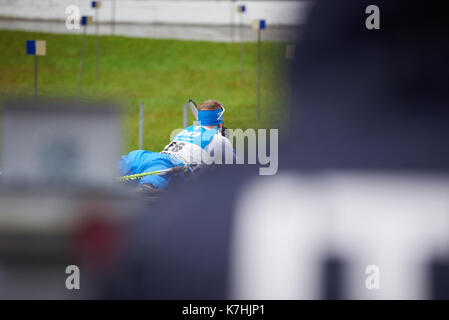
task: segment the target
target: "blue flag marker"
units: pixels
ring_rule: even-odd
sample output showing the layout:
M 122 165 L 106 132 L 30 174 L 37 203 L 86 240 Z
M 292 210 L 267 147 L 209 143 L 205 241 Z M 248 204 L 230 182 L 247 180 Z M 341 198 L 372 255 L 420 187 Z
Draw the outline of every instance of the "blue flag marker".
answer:
M 262 30 L 266 29 L 266 20 L 254 20 L 252 24 L 252 29 L 255 30 Z
M 101 7 L 102 5 L 101 1 L 92 1 L 91 3 L 91 7 L 93 8 L 97 8 L 97 9 Z
M 34 40 L 27 40 L 26 43 L 26 54 L 29 55 L 35 55 L 36 51 L 36 41 Z
M 92 16 L 82 16 L 80 21 L 82 26 L 86 26 L 92 24 Z
M 44 40 L 27 40 L 26 43 L 26 54 L 29 55 L 43 56 L 46 55 L 46 41 Z
M 26 54 L 29 55 L 33 55 L 34 57 L 34 92 L 36 98 L 37 96 L 37 57 L 40 56 L 45 56 L 46 54 L 46 41 L 42 40 L 27 40 L 26 43 Z

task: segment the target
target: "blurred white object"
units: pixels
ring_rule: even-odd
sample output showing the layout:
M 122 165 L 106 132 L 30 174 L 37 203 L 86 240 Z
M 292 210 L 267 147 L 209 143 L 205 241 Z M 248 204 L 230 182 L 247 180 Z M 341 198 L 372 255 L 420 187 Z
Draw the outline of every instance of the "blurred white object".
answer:
M 69 184 L 100 185 L 115 182 L 114 178 L 118 175 L 117 160 L 120 155 L 121 129 L 119 111 L 115 108 L 74 102 L 60 101 L 29 100 L 26 101 L 5 102 L 3 106 L 2 127 L 2 179 L 5 183 L 24 184 Z
M 151 1 L 130 0 L 126 1 L 116 1 L 116 23 L 162 24 L 227 25 L 233 21 L 230 7 L 235 5 L 234 1 L 193 0 L 178 1 L 156 0 Z M 66 21 L 65 8 L 70 5 L 75 5 L 79 7 L 81 12 L 92 12 L 90 1 L 74 0 L 45 1 L 31 0 L 0 0 L 0 17 L 25 19 Z M 241 2 L 247 6 L 247 19 L 243 22 L 248 25 L 254 19 L 267 19 L 271 25 L 293 25 L 304 24 L 311 2 L 307 1 L 292 1 L 286 0 L 258 1 Z M 100 13 L 101 22 L 112 22 L 111 1 L 104 1 Z
M 428 279 L 430 259 L 447 256 L 449 252 L 449 177 L 377 173 L 331 173 L 319 175 L 301 175 L 294 172 L 267 178 L 263 183 L 253 183 L 248 186 L 237 207 L 233 239 L 232 291 L 231 298 L 238 299 L 315 299 L 323 297 L 323 262 L 328 255 L 341 257 L 346 264 L 344 277 L 345 281 L 345 299 L 421 299 L 430 298 Z M 368 265 L 379 267 L 380 290 L 371 290 L 366 286 Z

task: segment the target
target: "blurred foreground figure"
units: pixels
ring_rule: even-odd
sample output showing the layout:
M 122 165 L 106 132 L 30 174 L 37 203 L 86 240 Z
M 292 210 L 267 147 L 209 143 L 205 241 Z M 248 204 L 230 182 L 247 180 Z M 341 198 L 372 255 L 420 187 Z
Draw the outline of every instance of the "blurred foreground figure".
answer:
M 120 153 L 121 119 L 120 109 L 108 103 L 99 104 L 90 102 L 50 99 L 17 99 L 1 102 L 1 165 L 2 173 L 0 181 L 0 299 L 86 299 L 98 296 L 99 285 L 116 263 L 116 254 L 127 219 L 139 212 L 139 199 L 130 194 L 117 183 L 116 159 Z
M 360 1 L 343 2 L 317 1 L 310 16 L 299 47 L 292 76 L 291 133 L 280 154 L 281 171 L 274 177 L 259 177 L 251 167 L 219 168 L 193 181 L 189 190 L 174 189 L 153 212 L 137 222 L 129 245 L 123 258 L 126 262 L 111 293 L 115 297 L 198 299 L 299 299 L 308 298 L 348 299 L 449 298 L 449 175 L 449 94 L 447 90 L 447 58 L 449 54 L 446 31 L 448 24 L 444 11 L 436 6 L 412 1 L 376 1 L 380 11 L 380 30 L 370 30 L 365 27 L 366 9 L 371 3 Z

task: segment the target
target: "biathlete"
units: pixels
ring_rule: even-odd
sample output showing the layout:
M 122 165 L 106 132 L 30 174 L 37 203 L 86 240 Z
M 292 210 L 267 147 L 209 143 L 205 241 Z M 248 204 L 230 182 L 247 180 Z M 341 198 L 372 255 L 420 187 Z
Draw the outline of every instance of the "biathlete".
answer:
M 222 103 L 216 100 L 207 100 L 198 106 L 198 124 L 190 126 L 181 131 L 164 149 L 162 152 L 154 152 L 142 150 L 135 150 L 124 156 L 119 161 L 119 169 L 123 175 L 130 175 L 139 174 L 172 168 L 182 166 L 188 167 L 214 163 L 217 154 L 228 157 L 230 154 L 235 160 L 235 154 L 231 142 L 222 134 L 223 130 L 223 115 L 225 110 Z M 139 190 L 151 192 L 156 192 L 166 188 L 173 176 L 169 174 L 167 175 L 148 175 L 138 180 L 138 184 Z

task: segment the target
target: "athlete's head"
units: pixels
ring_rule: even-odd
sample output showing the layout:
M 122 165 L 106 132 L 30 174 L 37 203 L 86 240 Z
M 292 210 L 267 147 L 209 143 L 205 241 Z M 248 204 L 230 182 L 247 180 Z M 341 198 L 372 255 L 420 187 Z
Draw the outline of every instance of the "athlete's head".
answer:
M 206 100 L 199 105 L 198 108 L 199 111 L 208 110 L 217 110 L 222 108 L 223 106 L 223 105 L 220 101 L 214 100 Z
M 223 105 L 220 101 L 214 100 L 206 100 L 198 106 L 198 119 L 201 123 L 201 125 L 206 126 L 216 126 L 221 129 L 223 125 L 223 117 L 224 109 Z

